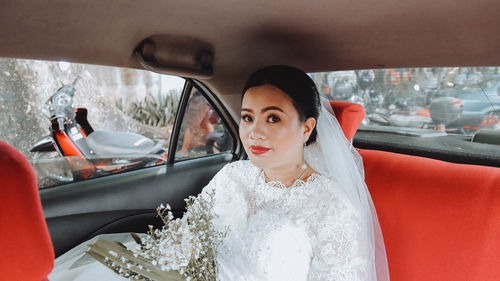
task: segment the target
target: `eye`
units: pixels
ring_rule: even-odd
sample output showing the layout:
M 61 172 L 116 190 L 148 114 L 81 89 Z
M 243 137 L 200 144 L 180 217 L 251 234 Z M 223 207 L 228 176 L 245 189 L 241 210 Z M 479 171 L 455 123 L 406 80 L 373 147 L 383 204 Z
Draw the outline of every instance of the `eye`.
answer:
M 268 122 L 272 123 L 276 123 L 280 121 L 280 118 L 278 116 L 274 115 L 270 115 L 267 120 Z
M 251 116 L 247 115 L 242 115 L 241 119 L 245 122 L 251 122 L 253 120 Z

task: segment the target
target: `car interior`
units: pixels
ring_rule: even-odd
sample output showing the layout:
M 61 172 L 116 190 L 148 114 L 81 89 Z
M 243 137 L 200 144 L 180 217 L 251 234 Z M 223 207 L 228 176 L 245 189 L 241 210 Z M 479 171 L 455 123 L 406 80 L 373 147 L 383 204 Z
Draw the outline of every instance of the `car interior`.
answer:
M 11 144 L 0 142 L 0 177 L 2 181 L 0 222 L 2 242 L 0 258 L 0 273 L 9 280 L 44 280 L 52 270 L 54 259 L 80 243 L 100 234 L 123 232 L 146 232 L 149 225 L 162 226 L 155 208 L 162 203 L 170 204 L 176 217 L 181 217 L 186 208 L 184 198 L 198 194 L 209 181 L 225 164 L 247 157 L 238 138 L 238 128 L 241 91 L 248 76 L 263 66 L 280 64 L 298 67 L 309 73 L 332 71 L 410 67 L 500 66 L 500 31 L 499 2 L 494 0 L 466 1 L 320 1 L 312 2 L 279 0 L 250 2 L 246 1 L 101 1 L 3 1 L 0 15 L 0 57 L 80 63 L 138 69 L 182 77 L 184 81 L 164 164 L 38 189 L 30 164 Z M 346 136 L 363 156 L 365 180 L 373 199 L 384 236 L 391 280 L 497 280 L 499 275 L 500 229 L 500 133 L 487 130 L 468 136 L 445 135 L 433 138 L 419 131 L 396 132 L 380 130 L 358 129 L 365 116 L 365 108 L 355 103 L 332 100 L 331 105 Z M 197 90 L 210 104 L 232 138 L 230 151 L 178 161 L 180 136 L 190 97 Z

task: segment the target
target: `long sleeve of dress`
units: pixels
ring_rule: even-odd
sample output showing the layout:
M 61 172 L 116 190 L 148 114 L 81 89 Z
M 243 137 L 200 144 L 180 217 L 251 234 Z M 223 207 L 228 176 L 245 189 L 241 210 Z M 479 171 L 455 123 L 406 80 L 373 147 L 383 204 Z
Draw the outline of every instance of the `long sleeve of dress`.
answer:
M 248 210 L 247 199 L 243 191 L 242 185 L 235 178 L 235 176 L 241 173 L 237 170 L 239 163 L 230 163 L 223 167 L 210 181 L 197 196 L 195 202 L 186 211 L 187 213 L 183 216 L 183 220 L 189 217 L 189 213 L 196 208 L 200 208 L 198 199 L 202 198 L 206 201 L 210 201 L 211 209 L 209 210 L 203 210 L 203 212 L 210 211 L 215 217 L 213 222 L 218 231 L 227 231 L 227 227 L 233 230 L 246 222 L 246 219 Z M 209 196 L 213 193 L 213 197 Z
M 360 219 L 356 209 L 339 195 L 330 195 L 319 200 L 315 218 L 314 231 L 316 232 L 310 270 L 308 278 L 309 281 L 344 281 L 367 280 L 367 270 L 370 253 L 368 246 L 369 238 L 364 230 Z

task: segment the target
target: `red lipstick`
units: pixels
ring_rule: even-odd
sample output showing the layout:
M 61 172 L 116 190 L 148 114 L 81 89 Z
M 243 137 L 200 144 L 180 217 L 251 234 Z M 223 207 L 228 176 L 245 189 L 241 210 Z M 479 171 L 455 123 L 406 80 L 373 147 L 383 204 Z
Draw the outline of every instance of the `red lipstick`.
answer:
M 260 155 L 265 153 L 271 149 L 269 148 L 268 148 L 260 146 L 252 146 L 254 145 L 250 146 L 250 149 L 252 153 L 256 155 Z

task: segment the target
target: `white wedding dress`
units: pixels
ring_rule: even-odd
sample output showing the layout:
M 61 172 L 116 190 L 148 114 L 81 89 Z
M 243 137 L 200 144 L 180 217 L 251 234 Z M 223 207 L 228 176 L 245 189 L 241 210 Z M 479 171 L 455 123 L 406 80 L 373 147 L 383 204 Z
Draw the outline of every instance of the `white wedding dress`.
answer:
M 320 174 L 313 174 L 305 181 L 297 181 L 289 188 L 278 182 L 265 182 L 263 171 L 247 160 L 243 160 L 228 164 L 205 186 L 200 196 L 205 196 L 208 191 L 215 189 L 214 211 L 218 216 L 215 221 L 216 228 L 229 230 L 218 250 L 218 270 L 217 281 L 251 281 L 286 280 L 290 281 L 367 280 L 367 273 L 370 269 L 370 252 L 367 234 L 360 225 L 360 213 L 350 202 L 335 180 Z M 126 280 L 84 254 L 88 243 L 84 243 L 58 258 L 49 280 Z M 127 236 L 123 234 L 103 237 L 109 240 L 120 240 Z

